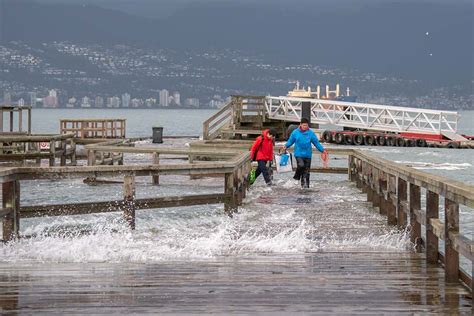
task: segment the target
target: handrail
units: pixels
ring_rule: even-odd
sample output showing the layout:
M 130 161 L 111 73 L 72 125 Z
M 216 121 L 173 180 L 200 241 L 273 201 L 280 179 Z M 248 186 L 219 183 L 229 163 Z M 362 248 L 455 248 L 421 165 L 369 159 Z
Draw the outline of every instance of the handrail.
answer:
M 350 102 L 309 98 L 279 97 L 267 96 L 265 102 L 267 115 L 271 119 L 290 121 L 299 121 L 301 117 L 302 103 L 310 103 L 312 122 L 320 124 L 330 124 L 370 130 L 380 130 L 396 132 L 412 132 L 434 134 L 438 135 L 443 132 L 456 132 L 459 118 L 458 112 L 448 111 L 441 111 L 406 107 Z
M 25 136 L 17 135 L 13 136 L 7 135 L 1 135 L 0 133 L 0 140 L 4 142 L 46 142 L 58 140 L 63 140 L 67 139 L 74 138 L 74 134 L 73 133 L 70 133 L 66 134 L 43 134 L 23 135 Z
M 461 204 L 462 204 L 474 209 L 474 186 L 437 175 L 409 167 L 403 165 L 386 159 L 369 154 L 363 151 L 351 149 L 355 157 L 370 163 L 378 165 L 383 168 L 384 172 L 400 178 L 406 181 L 412 182 L 417 185 L 427 189 Z
M 474 264 L 474 241 L 461 234 L 459 213 L 460 205 L 474 209 L 474 186 L 422 171 L 393 162 L 367 153 L 359 150 L 354 150 L 349 156 L 349 177 L 351 181 L 356 181 L 358 187 L 367 193 L 368 201 L 372 201 L 373 205 L 379 207 L 380 213 L 387 215 L 388 224 L 404 226 L 409 224 L 411 240 L 415 245 L 417 251 L 421 253 L 423 245 L 425 250 L 427 263 L 444 262 L 445 278 L 449 283 L 461 279 L 473 292 L 474 286 L 474 275 L 469 276 L 459 265 L 459 253 L 469 260 Z M 440 205 L 440 197 L 444 197 L 444 223 L 439 219 Z M 426 205 L 423 211 L 421 200 L 423 187 L 426 191 Z M 439 252 L 439 239 L 444 240 L 444 255 Z M 423 224 L 425 228 L 424 237 L 421 231 Z
M 222 128 L 231 124 L 233 103 L 234 102 L 230 101 L 216 113 L 213 115 L 203 123 L 203 139 L 208 140 L 216 138 L 219 134 L 219 132 Z

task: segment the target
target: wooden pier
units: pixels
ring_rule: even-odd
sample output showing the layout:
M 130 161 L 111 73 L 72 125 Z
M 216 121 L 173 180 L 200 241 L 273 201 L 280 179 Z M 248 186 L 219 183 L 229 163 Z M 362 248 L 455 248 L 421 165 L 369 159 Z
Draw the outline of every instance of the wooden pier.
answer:
M 60 311 L 71 313 L 121 312 L 134 313 L 237 313 L 244 314 L 260 312 L 272 313 L 353 314 L 415 313 L 468 314 L 474 311 L 472 301 L 473 279 L 474 241 L 460 231 L 459 206 L 474 209 L 474 187 L 398 164 L 358 150 L 331 149 L 332 155 L 347 156 L 347 191 L 355 186 L 365 194 L 371 206 L 367 208 L 367 218 L 361 215 L 361 223 L 371 223 L 371 207 L 386 217 L 384 226 L 407 227 L 417 251 L 412 253 L 368 252 L 331 252 L 292 254 L 258 254 L 221 257 L 201 262 L 170 262 L 147 264 L 120 263 L 48 264 L 48 269 L 40 264 L 19 263 L 14 268 L 5 263 L 0 264 L 0 275 L 5 285 L 0 292 L 0 311 L 8 312 L 17 311 L 48 313 Z M 251 166 L 247 142 L 214 140 L 193 143 L 189 148 L 132 147 L 121 144 L 96 144 L 88 147 L 91 159 L 86 167 L 9 167 L 0 169 L 0 180 L 2 184 L 3 205 L 0 214 L 3 218 L 3 240 L 9 242 L 19 239 L 20 218 L 88 214 L 98 212 L 119 212 L 132 229 L 136 229 L 135 216 L 137 210 L 188 205 L 223 203 L 226 215 L 232 215 L 242 205 L 248 189 L 247 176 Z M 34 179 L 119 177 L 123 183 L 123 198 L 119 200 L 52 205 L 20 206 L 21 181 Z M 220 194 L 158 197 L 136 199 L 136 177 L 150 177 L 153 184 L 160 185 L 159 176 L 167 174 L 206 177 L 222 176 L 224 185 Z M 98 165 L 94 158 L 103 153 L 150 153 L 150 163 L 137 165 Z M 184 156 L 186 163 L 159 164 L 164 155 Z M 331 210 L 327 214 L 328 226 L 344 218 L 344 213 Z M 472 271 L 464 271 L 460 265 L 460 255 L 469 260 Z M 328 211 L 312 204 L 309 209 L 317 213 Z M 439 240 L 444 240 L 444 249 L 439 249 Z M 425 195 L 426 207 L 422 208 L 421 200 Z M 322 186 L 320 194 L 329 194 Z M 28 293 L 23 293 L 23 287 L 29 287 Z

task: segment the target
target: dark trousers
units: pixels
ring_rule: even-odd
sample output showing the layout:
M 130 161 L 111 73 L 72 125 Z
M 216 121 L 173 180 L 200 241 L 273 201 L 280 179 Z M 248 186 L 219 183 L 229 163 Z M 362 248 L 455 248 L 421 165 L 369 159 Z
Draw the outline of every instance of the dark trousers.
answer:
M 297 166 L 294 177 L 294 179 L 299 180 L 301 180 L 301 186 L 305 188 L 309 188 L 310 176 L 311 158 L 307 158 L 295 157 L 296 158 Z
M 255 175 L 256 175 L 256 179 L 260 174 L 263 174 L 264 179 L 267 184 L 269 184 L 271 181 L 271 177 L 268 169 L 266 165 L 267 161 L 263 160 L 259 160 L 257 161 L 258 165 Z

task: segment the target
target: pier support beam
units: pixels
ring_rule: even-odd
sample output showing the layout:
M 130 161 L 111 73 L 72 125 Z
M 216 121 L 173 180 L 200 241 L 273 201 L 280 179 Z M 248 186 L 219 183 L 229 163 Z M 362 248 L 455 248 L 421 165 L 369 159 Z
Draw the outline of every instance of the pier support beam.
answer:
M 96 163 L 96 152 L 94 150 L 90 150 L 90 148 L 87 152 L 88 162 L 88 166 L 94 166 Z
M 135 228 L 135 205 L 134 201 L 135 197 L 135 179 L 134 175 L 125 175 L 124 178 L 123 192 L 124 204 L 125 204 L 124 211 L 124 217 L 130 226 L 133 231 Z
M 398 221 L 397 219 L 396 206 L 393 201 L 392 197 L 396 196 L 396 178 L 387 174 L 387 223 L 390 225 L 397 225 Z
M 459 253 L 455 250 L 454 245 L 452 241 L 449 237 L 450 233 L 459 234 L 459 205 L 456 203 L 448 199 L 445 199 L 445 278 L 446 282 L 458 282 L 459 276 Z
M 386 195 L 388 195 L 387 190 L 387 174 L 386 174 L 381 171 L 380 170 L 379 177 L 379 190 L 380 198 L 379 207 L 379 211 L 381 215 L 387 215 L 387 210 L 388 204 Z
M 237 211 L 237 203 L 238 205 L 237 199 L 235 187 L 234 188 L 235 174 L 233 173 L 226 173 L 225 176 L 225 194 L 229 196 L 224 205 L 224 209 L 225 213 L 231 216 L 233 212 Z
M 399 227 L 406 227 L 407 223 L 407 210 L 404 206 L 406 205 L 407 199 L 407 182 L 404 180 L 398 177 L 397 180 L 397 223 Z
M 2 183 L 2 205 L 3 209 L 10 209 L 10 211 L 3 219 L 3 241 L 10 241 L 19 238 L 20 216 L 19 212 L 20 206 L 20 182 L 17 180 L 13 181 Z
M 421 190 L 419 186 L 414 184 L 410 183 L 410 199 L 409 203 L 410 217 L 410 223 L 411 229 L 410 233 L 411 241 L 415 244 L 417 252 L 421 252 L 421 225 L 417 219 L 416 212 L 419 212 L 421 208 Z
M 427 263 L 438 263 L 438 237 L 434 233 L 430 224 L 430 219 L 439 219 L 439 195 L 428 190 L 427 189 L 426 200 L 426 253 L 426 259 Z
M 50 167 L 55 166 L 56 147 L 56 141 L 52 140 L 50 142 L 50 152 L 51 156 L 49 160 L 49 165 Z
M 153 164 L 158 165 L 159 165 L 160 160 L 159 157 L 159 153 L 155 153 L 157 152 L 153 153 Z M 153 175 L 152 177 L 152 181 L 153 185 L 159 185 L 159 175 Z

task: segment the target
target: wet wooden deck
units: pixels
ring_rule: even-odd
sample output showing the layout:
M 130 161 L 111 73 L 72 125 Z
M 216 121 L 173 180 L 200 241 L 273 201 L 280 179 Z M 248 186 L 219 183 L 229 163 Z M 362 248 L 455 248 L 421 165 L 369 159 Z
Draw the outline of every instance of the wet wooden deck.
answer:
M 447 315 L 470 315 L 472 302 L 467 291 L 460 284 L 445 285 L 443 269 L 435 265 L 427 266 L 422 254 L 399 253 L 361 252 L 355 253 L 334 252 L 301 255 L 291 254 L 225 257 L 206 262 L 174 262 L 147 264 L 120 264 L 100 263 L 78 264 L 16 264 L 14 270 L 7 264 L 0 264 L 0 313 L 5 314 L 18 312 L 22 314 L 90 314 L 125 313 L 138 314 L 153 313 L 198 314 L 207 313 L 230 314 L 249 314 L 253 313 L 286 314 L 304 313 L 311 314 L 346 314 L 435 313 Z

